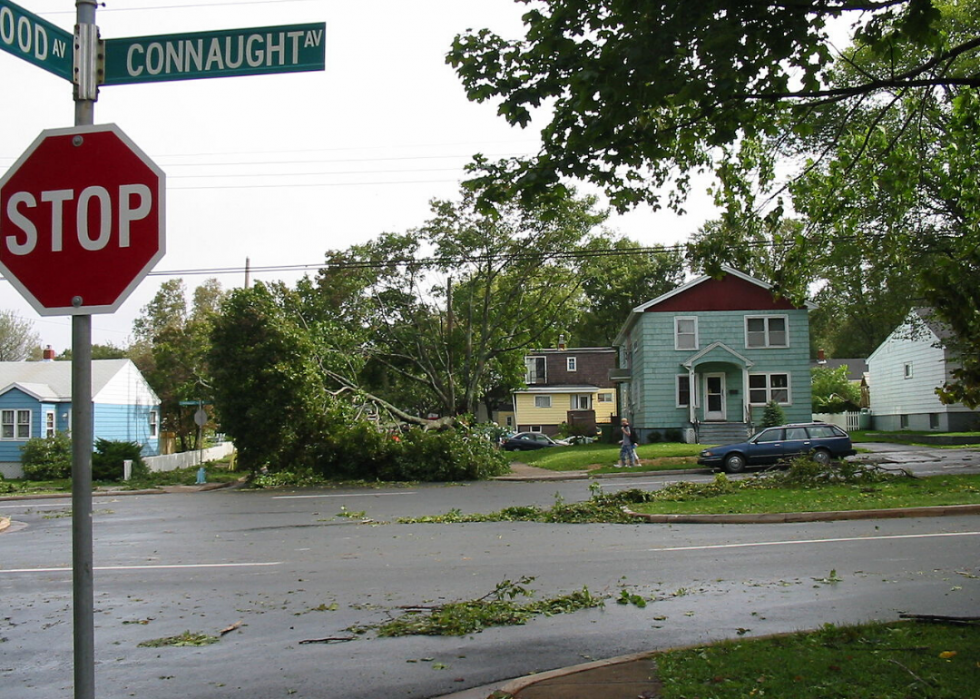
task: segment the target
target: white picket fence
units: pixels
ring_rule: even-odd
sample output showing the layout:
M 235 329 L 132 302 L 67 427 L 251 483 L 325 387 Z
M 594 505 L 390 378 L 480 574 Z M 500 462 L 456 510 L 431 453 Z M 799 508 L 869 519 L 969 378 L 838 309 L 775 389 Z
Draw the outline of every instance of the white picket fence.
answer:
M 186 467 L 197 466 L 207 462 L 220 459 L 235 451 L 234 444 L 230 442 L 224 442 L 218 445 L 201 450 L 196 450 L 174 454 L 148 457 L 142 457 L 151 472 L 164 472 Z
M 821 413 L 823 414 L 814 413 L 812 416 L 814 422 L 824 422 L 834 424 L 849 432 L 860 429 L 860 413 L 856 411 L 832 414 Z

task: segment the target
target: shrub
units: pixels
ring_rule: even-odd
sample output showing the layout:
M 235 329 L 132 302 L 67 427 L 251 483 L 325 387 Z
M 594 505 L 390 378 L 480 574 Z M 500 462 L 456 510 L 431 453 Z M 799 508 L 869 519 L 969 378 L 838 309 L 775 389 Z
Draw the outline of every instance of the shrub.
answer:
M 763 413 L 760 428 L 766 428 L 781 425 L 785 423 L 785 415 L 780 405 L 775 401 L 770 401 L 765 407 Z
M 418 427 L 394 433 L 379 430 L 375 424 L 365 421 L 359 421 L 324 435 L 316 447 L 315 472 L 322 477 L 333 478 L 340 477 L 370 480 L 415 481 L 444 481 L 485 479 L 505 472 L 509 463 L 493 441 L 480 431 L 463 428 L 427 432 Z
M 68 434 L 64 432 L 56 432 L 52 437 L 38 438 L 31 438 L 21 448 L 21 461 L 25 477 L 29 480 L 53 480 L 71 477 L 71 440 Z
M 149 475 L 149 470 L 141 457 L 141 446 L 135 442 L 113 441 L 100 438 L 96 440 L 95 446 L 96 450 L 92 458 L 92 479 L 99 481 L 122 481 L 124 474 L 124 460 L 132 460 L 132 477 L 141 478 Z
M 672 428 L 665 431 L 665 441 L 670 442 L 679 443 L 683 441 L 683 436 L 681 430 L 676 428 Z

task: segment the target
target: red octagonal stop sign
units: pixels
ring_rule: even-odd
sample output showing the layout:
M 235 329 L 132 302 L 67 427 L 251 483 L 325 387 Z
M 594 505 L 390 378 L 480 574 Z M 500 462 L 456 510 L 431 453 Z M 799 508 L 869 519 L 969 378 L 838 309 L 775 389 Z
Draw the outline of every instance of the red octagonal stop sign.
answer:
M 113 313 L 165 253 L 165 174 L 114 124 L 44 131 L 0 181 L 0 270 L 41 315 Z

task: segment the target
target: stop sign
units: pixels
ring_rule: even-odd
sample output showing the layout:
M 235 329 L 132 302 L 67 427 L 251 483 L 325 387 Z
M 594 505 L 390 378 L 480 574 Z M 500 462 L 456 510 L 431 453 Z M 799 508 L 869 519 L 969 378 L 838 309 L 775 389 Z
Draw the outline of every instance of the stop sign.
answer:
M 0 270 L 41 315 L 113 313 L 165 253 L 165 175 L 115 124 L 45 130 L 0 180 Z

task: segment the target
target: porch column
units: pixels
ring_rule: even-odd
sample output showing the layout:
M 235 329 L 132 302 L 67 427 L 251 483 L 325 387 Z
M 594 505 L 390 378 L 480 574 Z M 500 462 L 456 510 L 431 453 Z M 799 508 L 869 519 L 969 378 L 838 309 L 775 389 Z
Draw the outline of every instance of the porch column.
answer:
M 698 389 L 695 379 L 695 371 L 693 366 L 688 367 L 689 373 L 689 390 L 690 394 L 689 405 L 689 420 L 692 425 L 695 424 Z

